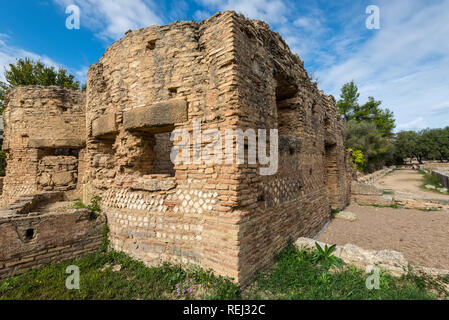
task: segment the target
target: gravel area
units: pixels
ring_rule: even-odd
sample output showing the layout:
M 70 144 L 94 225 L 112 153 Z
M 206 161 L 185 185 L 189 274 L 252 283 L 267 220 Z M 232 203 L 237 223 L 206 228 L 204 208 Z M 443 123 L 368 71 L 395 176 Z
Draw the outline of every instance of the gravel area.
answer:
M 406 209 L 382 208 L 370 206 L 360 206 L 356 204 L 352 204 L 344 210 L 355 213 L 357 217 L 356 221 L 347 221 L 339 219 L 333 219 L 317 238 L 316 240 L 328 243 L 341 245 L 351 243 L 363 248 L 377 250 L 388 249 L 401 252 L 409 262 L 418 265 L 443 269 L 449 269 L 449 211 L 433 211 L 427 212 L 418 210 Z
M 425 198 L 438 199 L 449 200 L 449 195 L 441 194 L 436 192 L 428 191 L 424 190 L 420 188 L 422 184 L 423 175 L 413 170 L 395 170 L 395 171 L 383 177 L 373 185 L 381 189 L 389 190 L 393 191 L 398 194 L 406 194 L 411 197 L 420 198 Z

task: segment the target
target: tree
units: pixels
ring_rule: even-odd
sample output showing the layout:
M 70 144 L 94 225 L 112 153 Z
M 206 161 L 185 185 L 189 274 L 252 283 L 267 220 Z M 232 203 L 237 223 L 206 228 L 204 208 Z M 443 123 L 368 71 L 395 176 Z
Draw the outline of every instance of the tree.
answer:
M 353 112 L 357 108 L 358 104 L 358 99 L 360 95 L 358 92 L 358 89 L 353 80 L 351 82 L 344 84 L 341 90 L 340 99 L 337 103 L 337 107 L 338 111 L 343 117 L 346 122 L 352 119 Z
M 402 131 L 397 134 L 394 141 L 395 149 L 395 158 L 400 159 L 410 158 L 411 160 L 417 154 L 418 142 L 419 135 L 413 131 Z
M 412 131 L 405 131 L 399 132 L 394 140 L 395 152 L 395 156 L 397 159 L 416 158 L 420 164 L 426 159 L 437 159 L 441 161 L 449 161 L 449 127 L 442 129 L 425 129 L 418 132 Z
M 427 146 L 430 150 L 429 151 L 428 157 L 433 159 L 437 159 L 444 163 L 444 160 L 449 160 L 449 127 L 442 129 L 434 129 L 426 130 L 423 134 L 426 138 Z
M 7 82 L 0 82 L 0 115 L 3 111 L 4 107 L 4 97 L 7 91 L 10 89 L 20 85 L 40 85 L 47 86 L 54 85 L 74 90 L 82 90 L 79 81 L 75 81 L 75 76 L 68 73 L 66 69 L 60 68 L 56 71 L 54 67 L 48 67 L 39 61 L 34 61 L 28 58 L 20 59 L 14 64 L 9 64 L 9 70 L 5 68 L 4 75 Z
M 337 107 L 339 112 L 344 118 L 347 131 L 347 138 L 346 147 L 353 149 L 356 152 L 360 151 L 364 158 L 363 164 L 359 163 L 357 167 L 366 172 L 370 172 L 382 168 L 383 165 L 394 163 L 394 147 L 391 140 L 394 136 L 393 130 L 395 126 L 394 113 L 388 109 L 383 109 L 379 106 L 383 103 L 379 100 L 375 100 L 374 97 L 369 97 L 367 102 L 361 105 L 358 100 L 360 95 L 353 80 L 343 86 L 341 90 L 340 98 L 337 103 Z M 355 154 L 360 156 L 360 152 Z
M 370 96 L 365 104 L 359 105 L 358 99 L 359 97 L 358 89 L 354 82 L 352 81 L 343 86 L 341 90 L 340 99 L 337 103 L 337 107 L 339 112 L 343 117 L 346 123 L 347 122 L 352 120 L 374 122 L 384 138 L 392 138 L 395 125 L 394 115 L 392 111 L 388 109 L 383 110 L 380 106 L 383 101 L 377 100 Z
M 351 120 L 346 123 L 346 146 L 354 150 L 360 150 L 364 156 L 365 160 L 364 166 L 362 168 L 364 172 L 372 172 L 382 168 L 385 164 L 385 154 L 388 150 L 388 145 L 385 144 L 385 141 L 375 123 L 367 121 L 363 121 Z
M 383 137 L 391 138 L 393 135 L 393 130 L 395 127 L 394 113 L 388 109 L 388 108 L 384 110 L 380 108 L 382 101 L 377 101 L 372 97 L 368 97 L 368 101 L 361 106 L 357 106 L 354 115 L 354 119 L 361 121 L 367 121 L 374 122 L 381 133 Z

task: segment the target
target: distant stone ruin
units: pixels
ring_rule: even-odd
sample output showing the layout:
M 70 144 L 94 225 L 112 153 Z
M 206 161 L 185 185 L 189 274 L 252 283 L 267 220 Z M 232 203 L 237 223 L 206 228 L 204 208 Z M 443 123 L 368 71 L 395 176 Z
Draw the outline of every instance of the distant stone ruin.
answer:
M 125 37 L 108 48 L 98 63 L 93 64 L 88 71 L 86 94 L 53 87 L 17 87 L 6 96 L 4 149 L 7 153 L 8 164 L 2 200 L 5 207 L 23 202 L 23 197 L 36 197 L 51 193 L 60 195 L 62 202 L 80 198 L 87 204 L 93 196 L 101 196 L 102 211 L 107 219 L 111 247 L 152 265 L 165 261 L 176 263 L 191 263 L 214 269 L 216 273 L 232 277 L 241 284 L 247 284 L 256 271 L 270 264 L 274 254 L 285 246 L 289 238 L 312 237 L 330 220 L 331 208 L 342 209 L 349 202 L 351 173 L 350 154 L 344 147 L 344 122 L 337 112 L 334 98 L 322 93 L 308 75 L 299 57 L 291 52 L 285 42 L 262 21 L 250 20 L 234 12 L 222 12 L 201 22 L 185 21 L 127 32 Z M 180 143 L 169 138 L 172 132 L 178 128 L 193 133 L 188 145 L 194 155 L 194 123 L 200 121 L 203 132 L 212 128 L 223 134 L 226 130 L 279 129 L 277 173 L 262 176 L 258 170 L 266 164 L 212 162 L 180 163 L 171 161 L 171 149 Z M 20 236 L 12 231 L 7 238 L 1 238 L 0 247 Z M 52 226 L 62 234 L 73 232 L 62 223 Z M 17 211 L 8 221 L 0 223 L 13 224 L 22 217 Z M 245 143 L 246 161 L 251 151 L 249 140 Z M 32 241 L 39 241 L 39 223 Z M 6 266 L 0 255 L 0 274 Z M 200 144 L 204 148 L 209 142 L 203 140 Z M 72 238 L 69 246 L 77 243 Z

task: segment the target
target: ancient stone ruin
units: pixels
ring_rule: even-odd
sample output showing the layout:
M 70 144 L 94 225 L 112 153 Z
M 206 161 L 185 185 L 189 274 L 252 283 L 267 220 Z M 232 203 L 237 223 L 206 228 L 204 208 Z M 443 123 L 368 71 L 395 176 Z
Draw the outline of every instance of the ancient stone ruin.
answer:
M 8 164 L 2 201 L 5 208 L 0 213 L 0 228 L 11 228 L 20 220 L 43 216 L 59 215 L 57 201 L 71 201 L 79 197 L 87 204 L 93 196 L 100 196 L 102 211 L 107 220 L 111 247 L 152 265 L 165 261 L 176 263 L 192 263 L 236 279 L 241 284 L 246 284 L 256 271 L 270 264 L 274 254 L 285 246 L 289 238 L 312 237 L 330 220 L 331 208 L 341 209 L 349 202 L 351 169 L 348 152 L 344 148 L 344 122 L 337 112 L 334 97 L 323 94 L 311 80 L 298 56 L 292 53 L 285 42 L 263 22 L 248 19 L 234 12 L 222 12 L 200 22 L 187 21 L 126 32 L 126 36 L 109 47 L 98 63 L 93 64 L 88 71 L 86 94 L 53 87 L 19 87 L 11 91 L 6 98 L 4 150 L 8 153 Z M 187 145 L 193 153 L 195 123 L 199 122 L 203 133 L 214 128 L 224 136 L 226 130 L 279 129 L 278 170 L 273 175 L 261 175 L 260 170 L 266 164 L 232 163 L 206 161 L 183 163 L 170 161 L 171 150 L 181 142 L 169 138 L 173 130 L 182 129 L 192 134 Z M 38 222 L 33 223 L 33 236 L 26 241 L 26 231 L 1 233 L 0 244 L 2 249 L 14 240 L 23 247 L 30 243 L 50 251 L 52 247 L 75 246 L 82 240 L 69 235 L 80 234 L 78 224 L 61 222 L 51 225 L 61 234 L 67 234 L 65 243 L 46 237 Z M 0 255 L 0 275 L 20 272 L 20 262 L 26 250 L 15 250 L 10 256 Z M 76 254 L 87 252 L 98 233 L 85 230 L 87 247 Z M 63 210 L 66 220 L 80 214 L 77 210 Z M 104 222 L 83 222 L 83 227 L 94 229 Z M 245 139 L 246 160 L 253 149 Z M 206 147 L 210 141 L 204 135 L 199 145 Z M 16 264 L 8 268 L 11 259 Z M 234 156 L 238 148 L 232 148 Z M 269 151 L 271 140 L 266 144 Z

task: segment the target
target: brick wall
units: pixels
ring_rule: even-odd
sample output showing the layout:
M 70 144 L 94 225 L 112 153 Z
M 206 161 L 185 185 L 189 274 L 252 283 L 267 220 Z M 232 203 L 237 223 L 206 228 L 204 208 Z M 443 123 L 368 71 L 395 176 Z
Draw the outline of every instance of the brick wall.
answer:
M 44 87 L 40 86 L 20 86 L 11 90 L 5 97 L 4 126 L 4 141 L 2 147 L 7 156 L 7 166 L 3 192 L 0 202 L 2 206 L 9 204 L 21 195 L 47 190 L 70 188 L 77 184 L 77 175 L 81 173 L 84 167 L 82 150 L 85 144 L 85 97 L 84 93 L 53 86 Z M 77 161 L 69 161 L 64 154 L 76 154 Z M 67 178 L 69 170 L 75 172 L 71 179 Z M 67 160 L 71 163 L 64 164 Z M 58 181 L 50 180 L 53 178 Z
M 159 27 L 155 26 L 130 32 L 122 39 L 113 44 L 88 72 L 87 95 L 87 135 L 85 189 L 86 198 L 96 193 L 103 198 L 102 207 L 108 217 L 112 247 L 152 265 L 165 261 L 195 263 L 214 270 L 220 274 L 234 277 L 243 284 L 259 269 L 269 264 L 274 254 L 285 245 L 289 237 L 314 236 L 328 220 L 331 207 L 342 208 L 348 201 L 350 186 L 348 182 L 348 155 L 344 148 L 344 123 L 337 113 L 334 99 L 320 92 L 304 70 L 302 61 L 291 53 L 284 41 L 261 21 L 251 21 L 233 12 L 223 12 L 201 22 L 179 22 Z M 180 128 L 193 132 L 193 122 L 201 120 L 202 130 L 217 129 L 223 134 L 227 129 L 280 129 L 279 171 L 273 176 L 260 176 L 258 165 L 238 164 L 181 164 L 170 166 L 168 136 L 173 129 Z
M 194 263 L 223 275 L 234 277 L 241 284 L 246 284 L 256 271 L 269 265 L 275 253 L 284 247 L 288 239 L 315 235 L 329 219 L 331 208 L 343 208 L 349 200 L 351 169 L 349 162 L 350 155 L 344 148 L 344 124 L 337 112 L 334 98 L 324 94 L 310 78 L 298 56 L 292 53 L 282 38 L 261 21 L 250 20 L 233 12 L 223 12 L 197 23 L 193 21 L 176 22 L 165 26 L 155 26 L 127 32 L 125 37 L 114 43 L 88 71 L 86 97 L 63 89 L 27 87 L 15 89 L 7 98 L 5 129 L 9 161 L 6 185 L 8 202 L 21 193 L 56 190 L 83 195 L 83 203 L 88 203 L 94 194 L 102 197 L 102 211 L 106 214 L 110 230 L 111 246 L 151 265 L 166 261 L 177 263 Z M 190 133 L 189 152 L 193 155 L 195 125 L 200 120 L 202 133 L 215 128 L 224 137 L 226 130 L 242 130 L 279 129 L 279 167 L 274 175 L 260 176 L 261 164 L 227 164 L 220 161 L 171 164 L 169 135 L 176 129 L 183 129 Z M 226 145 L 222 143 L 210 156 L 226 152 Z M 65 117 L 70 127 L 58 120 Z M 204 149 L 210 141 L 199 142 Z M 37 114 L 48 114 L 44 121 Z M 25 121 L 19 124 L 22 114 Z
M 69 209 L 47 210 L 36 207 L 37 204 L 42 205 L 48 202 L 40 196 L 22 196 L 9 206 L 0 210 L 0 279 L 18 274 L 30 269 L 39 268 L 51 262 L 59 262 L 73 259 L 87 253 L 91 253 L 97 251 L 102 241 L 105 219 L 102 215 L 92 220 L 90 211 L 86 209 Z M 55 196 L 62 197 L 60 193 Z

